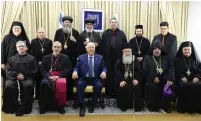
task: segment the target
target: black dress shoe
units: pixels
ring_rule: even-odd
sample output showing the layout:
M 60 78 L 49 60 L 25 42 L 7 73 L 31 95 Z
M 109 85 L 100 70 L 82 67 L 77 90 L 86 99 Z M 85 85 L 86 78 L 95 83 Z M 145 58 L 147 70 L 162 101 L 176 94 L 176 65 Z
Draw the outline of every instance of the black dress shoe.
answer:
M 139 112 L 143 109 L 140 108 L 137 108 L 136 107 L 135 112 Z
M 85 116 L 85 106 L 83 104 L 81 107 L 80 105 L 80 109 L 79 116 L 81 117 Z
M 120 108 L 122 112 L 123 110 L 123 112 L 127 111 L 127 108 Z
M 64 107 L 60 107 L 58 111 L 59 111 L 60 114 L 65 114 L 65 110 Z
M 48 111 L 46 109 L 40 106 L 39 110 L 40 112 L 40 114 L 44 114 Z
M 89 113 L 93 113 L 94 111 L 94 104 L 90 104 L 89 107 L 89 111 L 88 109 Z
M 151 112 L 155 111 L 151 108 L 149 108 L 147 109 Z
M 44 114 L 48 111 L 45 110 L 40 110 L 40 114 Z
M 23 109 L 20 108 L 15 114 L 17 116 L 23 116 L 24 114 Z
M 171 113 L 171 109 L 162 109 L 167 113 Z

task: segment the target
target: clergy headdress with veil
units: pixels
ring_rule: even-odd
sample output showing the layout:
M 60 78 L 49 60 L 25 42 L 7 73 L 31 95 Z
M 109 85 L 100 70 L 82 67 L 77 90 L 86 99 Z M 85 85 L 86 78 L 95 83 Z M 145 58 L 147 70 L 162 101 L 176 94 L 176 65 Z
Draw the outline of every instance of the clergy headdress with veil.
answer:
M 188 41 L 184 41 L 186 42 L 182 42 L 180 46 L 176 55 L 176 57 L 182 57 L 183 55 L 182 49 L 185 47 L 191 47 L 191 55 L 190 56 L 191 58 L 200 62 L 200 58 L 199 58 L 194 46 L 192 42 Z

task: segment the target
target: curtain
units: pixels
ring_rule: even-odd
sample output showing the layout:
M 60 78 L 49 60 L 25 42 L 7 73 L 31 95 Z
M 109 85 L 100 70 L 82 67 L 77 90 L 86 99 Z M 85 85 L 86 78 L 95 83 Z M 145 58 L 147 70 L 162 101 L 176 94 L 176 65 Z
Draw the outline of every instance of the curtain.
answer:
M 6 2 L 4 1 L 1 8 L 2 10 L 2 28 L 1 32 L 3 36 L 7 34 L 11 25 L 12 21 L 17 20 L 21 21 L 24 25 L 27 33 L 30 40 L 36 37 L 36 32 L 39 27 L 43 27 L 46 31 L 46 36 L 53 40 L 55 33 L 58 28 L 59 20 L 59 15 L 60 11 L 63 11 L 64 15 L 68 15 L 73 17 L 73 21 L 72 26 L 80 32 L 81 32 L 81 12 L 83 8 L 92 8 L 97 9 L 104 10 L 104 16 L 105 30 L 110 27 L 110 20 L 116 13 L 118 16 L 119 28 L 124 31 L 126 35 L 128 40 L 135 36 L 135 25 L 140 24 L 144 25 L 144 36 L 151 41 L 156 34 L 160 33 L 160 22 L 165 21 L 169 23 L 170 32 L 176 35 L 178 39 L 179 45 L 182 41 L 186 40 L 187 26 L 188 6 L 189 2 L 185 1 L 186 2 L 178 1 L 180 2 L 168 1 L 169 2 L 163 1 L 35 1 L 13 2 Z
M 21 13 L 22 9 L 24 5 L 24 2 L 18 1 L 6 1 L 2 2 L 1 0 L 1 16 L 2 14 L 1 23 L 1 33 L 2 37 L 7 34 L 8 34 L 12 23 L 14 20 L 18 20 Z

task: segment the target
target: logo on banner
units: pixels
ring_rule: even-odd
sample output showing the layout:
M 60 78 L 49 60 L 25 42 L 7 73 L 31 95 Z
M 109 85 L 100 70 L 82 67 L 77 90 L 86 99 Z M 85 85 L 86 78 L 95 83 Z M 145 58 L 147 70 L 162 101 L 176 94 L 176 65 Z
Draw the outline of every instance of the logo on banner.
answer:
M 83 9 L 82 20 L 82 31 L 85 29 L 85 25 L 84 20 L 88 18 L 95 20 L 94 27 L 94 31 L 99 32 L 103 32 L 104 28 L 104 15 L 103 10 L 88 9 Z

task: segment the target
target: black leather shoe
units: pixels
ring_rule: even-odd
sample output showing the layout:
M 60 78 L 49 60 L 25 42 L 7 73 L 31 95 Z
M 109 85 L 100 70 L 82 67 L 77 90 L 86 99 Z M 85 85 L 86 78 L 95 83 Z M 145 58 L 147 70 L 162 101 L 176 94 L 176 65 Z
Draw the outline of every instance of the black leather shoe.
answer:
M 83 104 L 81 107 L 80 105 L 80 109 L 79 116 L 81 117 L 85 116 L 85 106 Z
M 24 114 L 23 110 L 21 108 L 14 114 L 17 116 L 23 116 Z
M 140 108 L 135 108 L 135 112 L 139 112 L 143 109 Z
M 162 109 L 167 113 L 171 113 L 171 110 L 169 109 Z
M 60 107 L 58 111 L 59 111 L 60 114 L 65 114 L 65 110 L 64 107 Z
M 94 111 L 94 104 L 90 104 L 89 107 L 89 111 L 88 109 L 89 113 L 93 113 Z
M 40 109 L 40 114 L 45 114 L 47 111 L 44 109 Z
M 123 110 L 123 112 L 127 111 L 127 108 L 120 108 L 122 112 Z
M 151 112 L 155 111 L 151 108 L 149 108 L 147 109 Z

